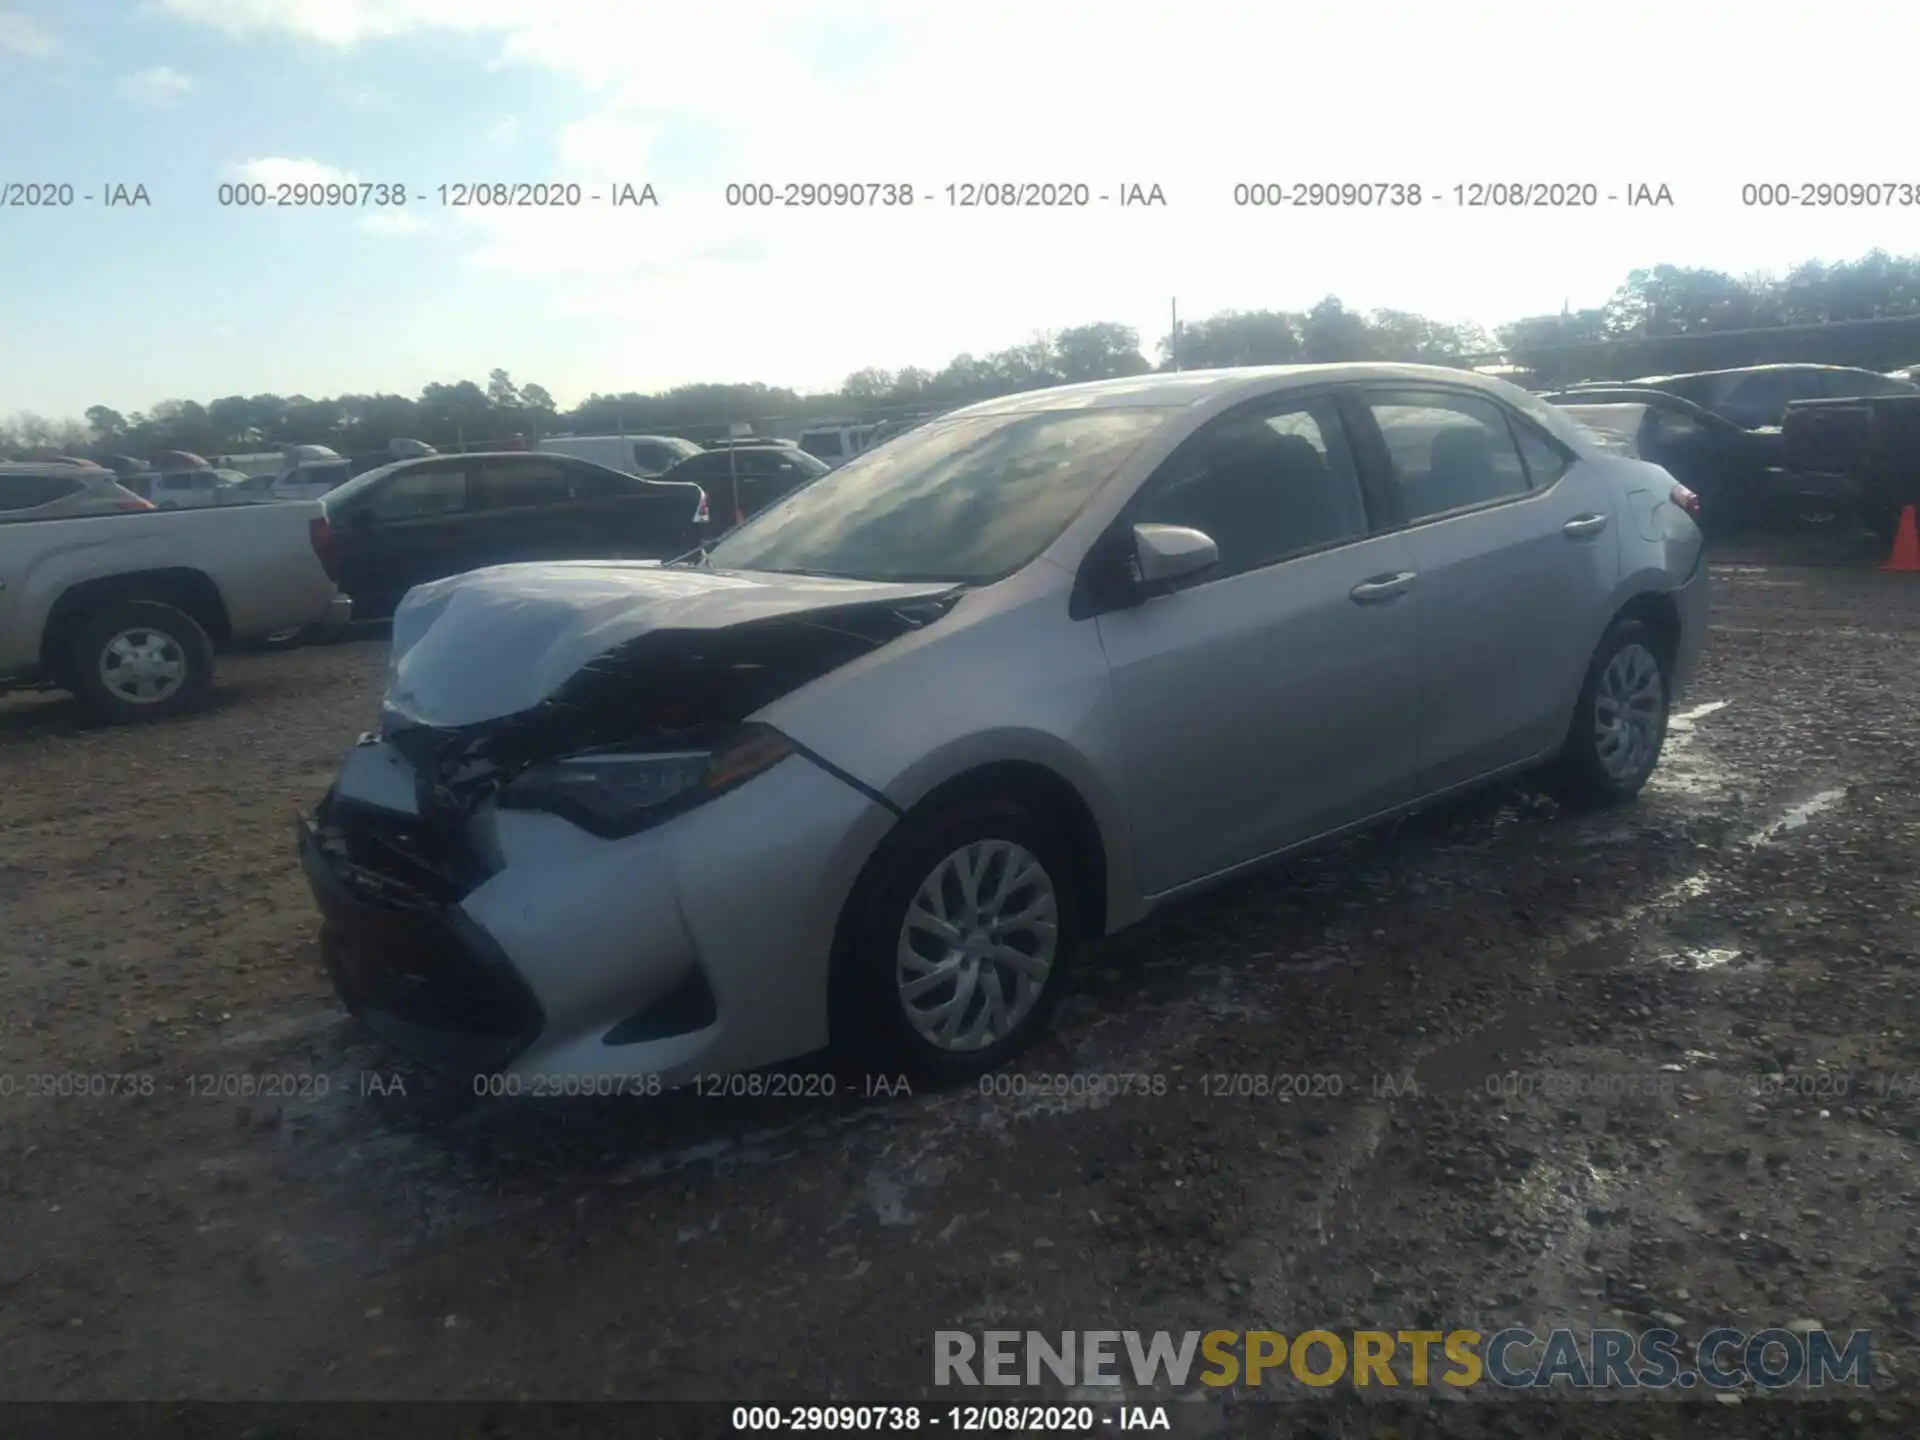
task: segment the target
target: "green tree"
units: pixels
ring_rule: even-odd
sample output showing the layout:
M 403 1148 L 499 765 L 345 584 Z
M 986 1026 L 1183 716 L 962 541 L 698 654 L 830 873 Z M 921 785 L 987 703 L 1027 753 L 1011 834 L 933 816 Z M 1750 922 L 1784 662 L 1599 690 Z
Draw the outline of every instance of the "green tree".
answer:
M 1131 327 L 1105 321 L 1062 329 L 1052 339 L 1054 362 L 1062 379 L 1069 383 L 1121 377 L 1144 373 L 1152 368 L 1140 350 L 1139 334 Z
M 85 419 L 93 440 L 103 445 L 110 444 L 123 436 L 128 427 L 126 418 L 116 411 L 101 405 L 94 405 L 85 410 Z

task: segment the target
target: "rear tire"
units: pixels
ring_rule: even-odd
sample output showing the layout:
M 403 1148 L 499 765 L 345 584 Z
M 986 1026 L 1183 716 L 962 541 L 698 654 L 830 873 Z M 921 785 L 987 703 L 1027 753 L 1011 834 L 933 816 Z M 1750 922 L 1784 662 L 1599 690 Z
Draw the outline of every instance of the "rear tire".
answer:
M 1667 647 L 1647 623 L 1630 618 L 1615 620 L 1596 649 L 1578 698 L 1564 749 L 1547 775 L 1547 789 L 1565 803 L 1586 807 L 1623 803 L 1636 798 L 1657 765 L 1666 734 L 1671 697 L 1671 662 Z
M 838 1050 L 937 1084 L 969 1080 L 1002 1066 L 1044 1032 L 1068 985 L 1081 940 L 1080 897 L 1070 848 L 1056 828 L 1028 805 L 1011 799 L 980 798 L 903 822 L 849 900 L 843 931 L 847 949 L 836 975 L 832 1037 Z
M 114 604 L 86 622 L 69 644 L 65 667 L 73 692 L 93 714 L 111 724 L 137 723 L 168 718 L 195 709 L 206 700 L 214 675 L 213 647 L 204 630 L 185 612 L 157 602 L 132 601 Z

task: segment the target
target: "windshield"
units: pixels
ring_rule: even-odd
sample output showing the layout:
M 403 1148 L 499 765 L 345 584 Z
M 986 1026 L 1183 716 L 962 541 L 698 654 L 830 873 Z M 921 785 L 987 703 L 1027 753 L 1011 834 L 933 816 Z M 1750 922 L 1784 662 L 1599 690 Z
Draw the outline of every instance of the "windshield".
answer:
M 815 480 L 722 539 L 707 556 L 713 567 L 896 581 L 990 582 L 1024 567 L 1060 534 L 1139 444 L 1174 412 L 1163 408 L 1103 408 L 991 415 L 934 422 Z

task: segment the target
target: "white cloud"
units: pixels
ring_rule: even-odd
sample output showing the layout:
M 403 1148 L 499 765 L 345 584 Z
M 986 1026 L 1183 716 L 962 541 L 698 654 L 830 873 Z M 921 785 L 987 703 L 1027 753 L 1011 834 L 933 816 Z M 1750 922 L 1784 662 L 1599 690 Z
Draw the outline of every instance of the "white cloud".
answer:
M 0 51 L 10 52 L 37 59 L 49 58 L 58 53 L 60 46 L 53 34 L 44 26 L 29 16 L 12 12 L 0 12 Z
M 1840 25 L 1814 7 L 1764 0 L 1731 29 L 1717 13 L 1656 0 L 1615 0 L 1603 19 L 1526 0 L 1494 0 L 1468 9 L 1372 0 L 1286 11 L 1229 0 L 1112 0 L 1097 9 L 1042 0 L 1018 7 L 849 0 L 701 0 L 640 6 L 629 0 L 160 0 L 173 16 L 226 30 L 345 46 L 435 32 L 494 38 L 497 60 L 562 77 L 584 108 L 554 138 L 550 174 L 593 185 L 654 180 L 660 209 L 436 211 L 474 264 L 549 290 L 554 308 L 605 334 L 606 356 L 670 367 L 632 383 L 754 372 L 773 380 L 828 383 L 861 364 L 926 364 L 1015 342 L 1035 328 L 1109 317 L 1137 325 L 1147 346 L 1164 331 L 1170 295 L 1190 317 L 1225 308 L 1308 306 L 1323 295 L 1486 323 L 1598 301 L 1634 266 L 1669 260 L 1737 271 L 1903 243 L 1899 213 L 1821 211 L 1757 214 L 1737 204 L 1741 180 L 1886 178 L 1908 174 L 1912 124 L 1902 111 L 1911 51 L 1894 7 L 1852 9 Z M 1452 200 L 1455 183 L 1593 180 L 1604 195 L 1641 180 L 1674 186 L 1675 210 L 1465 211 Z M 1163 186 L 1168 210 L 954 210 L 944 187 L 979 181 L 1085 182 L 1095 196 L 1131 181 Z M 739 209 L 724 204 L 726 182 L 911 181 L 917 203 L 903 210 Z M 1235 182 L 1416 182 L 1432 197 L 1417 210 L 1245 209 L 1231 203 Z M 1755 108 L 1743 79 L 1793 54 L 1798 105 Z M 1844 163 L 1804 115 L 1855 115 Z M 462 175 L 421 176 L 421 182 L 492 177 L 484 128 Z M 1708 161 L 1668 138 L 1727 134 Z M 1657 118 L 1636 97 L 1660 95 Z
M 179 18 L 202 23 L 237 35 L 282 31 L 337 46 L 435 29 L 476 31 L 511 28 L 537 7 L 522 0 L 159 0 L 159 8 Z
M 166 106 L 194 88 L 194 81 L 188 76 L 167 66 L 157 66 L 126 77 L 122 84 L 123 91 L 136 102 L 156 106 Z
M 322 184 L 351 182 L 356 178 L 352 173 L 317 160 L 306 158 L 267 157 L 246 161 L 235 167 L 235 174 L 244 181 L 272 186 L 283 184 Z
M 369 214 L 362 218 L 362 228 L 369 233 L 388 236 L 410 236 L 425 232 L 428 228 L 426 222 L 418 216 L 397 210 L 381 210 Z

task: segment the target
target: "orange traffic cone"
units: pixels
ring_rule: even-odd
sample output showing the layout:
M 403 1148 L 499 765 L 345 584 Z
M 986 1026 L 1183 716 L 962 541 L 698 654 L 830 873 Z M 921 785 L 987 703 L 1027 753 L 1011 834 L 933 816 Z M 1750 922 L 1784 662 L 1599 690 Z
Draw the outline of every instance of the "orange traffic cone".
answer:
M 1903 510 L 1891 552 L 1882 569 L 1889 572 L 1920 573 L 1920 529 L 1916 525 L 1915 505 L 1909 504 Z

